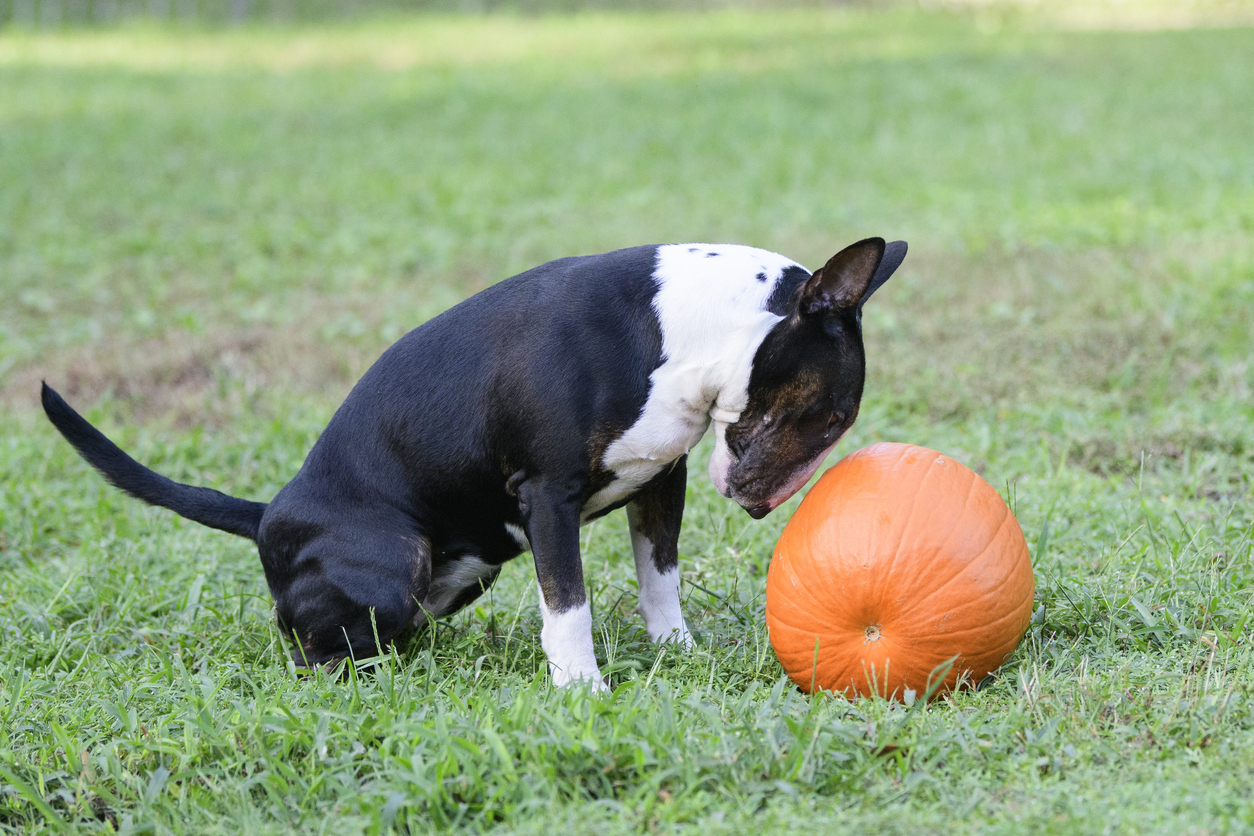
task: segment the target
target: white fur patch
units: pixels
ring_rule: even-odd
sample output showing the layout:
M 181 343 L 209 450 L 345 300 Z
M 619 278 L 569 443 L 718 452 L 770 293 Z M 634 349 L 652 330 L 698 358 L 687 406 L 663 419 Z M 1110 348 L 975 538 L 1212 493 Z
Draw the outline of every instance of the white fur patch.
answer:
M 587 682 L 595 690 L 608 690 L 597 665 L 592 640 L 592 627 L 590 603 L 586 601 L 582 605 L 562 613 L 554 613 L 545 604 L 543 592 L 540 589 L 539 602 L 542 619 L 541 644 L 547 658 L 554 684 L 560 687 L 579 682 Z
M 659 287 L 653 303 L 662 333 L 664 362 L 652 372 L 649 394 L 639 420 L 607 448 L 602 464 L 617 475 L 615 481 L 592 497 L 583 510 L 584 518 L 632 494 L 671 462 L 688 452 L 702 438 L 712 418 L 723 424 L 734 423 L 747 404 L 747 389 L 754 355 L 766 334 L 782 318 L 766 310 L 767 302 L 786 268 L 800 265 L 776 253 L 738 245 L 680 244 L 659 247 L 654 277 Z M 719 461 L 724 484 L 731 458 L 720 433 L 710 471 L 718 484 L 714 461 Z
M 419 623 L 428 617 L 439 617 L 445 615 L 455 598 L 468 587 L 476 586 L 487 581 L 501 568 L 490 564 L 473 555 L 466 555 L 448 564 L 434 574 L 426 597 L 422 603 L 415 623 Z
M 715 435 L 715 448 L 711 456 L 708 467 L 708 472 L 719 494 L 728 498 L 731 494 L 729 475 L 733 460 L 726 442 L 725 435 L 728 423 L 721 421 L 714 421 Z
M 510 523 L 504 523 L 505 530 L 523 551 L 530 551 L 531 547 L 523 527 Z
M 633 506 L 628 506 L 628 517 L 631 529 L 631 539 L 638 583 L 638 604 L 637 611 L 643 618 L 646 630 L 654 642 L 673 642 L 685 648 L 691 647 L 693 639 L 682 616 L 680 598 L 680 580 L 678 566 L 664 573 L 658 571 L 653 560 L 653 545 L 638 529 Z
M 714 420 L 717 438 L 710 472 L 724 494 L 731 457 L 723 437 L 726 426 L 738 420 L 748 401 L 748 386 L 753 357 L 765 336 L 781 318 L 767 310 L 767 303 L 787 268 L 800 265 L 776 253 L 738 245 L 681 244 L 659 247 L 653 276 L 659 287 L 652 304 L 662 333 L 662 363 L 651 373 L 649 394 L 639 419 L 606 449 L 602 464 L 617 478 L 587 501 L 581 512 L 584 521 L 597 512 L 632 495 L 666 467 L 692 449 Z M 541 593 L 542 641 L 556 685 L 585 680 L 604 688 L 591 641 L 591 618 L 588 604 L 559 615 L 547 610 Z M 659 574 L 652 560 L 652 544 L 633 530 L 632 538 L 639 586 L 639 610 L 654 641 L 672 640 L 689 647 L 693 641 L 680 611 L 678 569 Z

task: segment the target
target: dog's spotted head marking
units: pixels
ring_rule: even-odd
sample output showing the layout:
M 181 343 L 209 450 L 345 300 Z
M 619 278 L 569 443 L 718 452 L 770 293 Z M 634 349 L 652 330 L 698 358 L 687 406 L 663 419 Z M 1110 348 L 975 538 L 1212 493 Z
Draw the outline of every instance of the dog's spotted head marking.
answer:
M 715 415 L 716 447 L 709 470 L 720 492 L 733 499 L 757 519 L 764 516 L 803 487 L 857 416 L 864 385 L 865 359 L 861 334 L 861 306 L 900 264 L 907 248 L 904 242 L 885 243 L 881 238 L 870 238 L 845 248 L 811 276 L 799 268 L 786 272 L 776 284 L 767 309 L 782 317 L 764 337 L 753 357 L 745 408 L 737 415 Z

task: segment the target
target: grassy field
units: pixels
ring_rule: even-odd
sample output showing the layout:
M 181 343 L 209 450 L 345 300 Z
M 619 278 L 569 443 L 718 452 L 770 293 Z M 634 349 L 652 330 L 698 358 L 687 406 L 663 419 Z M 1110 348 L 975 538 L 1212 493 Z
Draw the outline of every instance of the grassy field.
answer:
M 1031 16 L 804 9 L 795 12 L 398 19 L 339 27 L 0 33 L 0 831 L 364 833 L 498 830 L 503 833 L 755 832 L 998 833 L 1254 833 L 1254 28 L 1198 28 L 1076 29 Z M 526 557 L 508 566 L 491 595 L 358 680 L 293 677 L 253 547 L 119 496 L 78 459 L 36 410 L 43 376 L 143 461 L 171 476 L 264 501 L 289 477 L 358 374 L 397 336 L 479 288 L 550 258 L 647 242 L 732 240 L 778 250 L 814 267 L 851 240 L 875 233 L 912 242 L 907 264 L 867 309 L 868 388 L 860 419 L 837 455 L 882 439 L 937 447 L 976 468 L 1012 503 L 1032 546 L 1040 608 L 1022 647 L 991 684 L 926 706 L 801 696 L 783 676 L 768 645 L 762 616 L 765 566 L 796 499 L 760 523 L 717 496 L 697 463 L 680 547 L 687 614 L 701 641 L 687 656 L 650 646 L 637 619 L 626 523 L 618 513 L 583 530 L 599 657 L 616 690 L 606 698 L 552 690 L 544 673 L 532 570 Z

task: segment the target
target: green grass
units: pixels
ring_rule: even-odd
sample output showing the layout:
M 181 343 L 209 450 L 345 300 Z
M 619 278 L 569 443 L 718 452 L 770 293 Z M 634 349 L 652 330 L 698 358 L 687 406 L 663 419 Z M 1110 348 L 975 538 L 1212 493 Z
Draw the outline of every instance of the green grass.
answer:
M 900 10 L 398 19 L 333 28 L 0 33 L 0 808 L 5 832 L 418 832 L 499 828 L 504 833 L 765 832 L 1213 833 L 1254 831 L 1254 29 L 1084 31 L 1025 14 L 988 18 Z M 770 551 L 796 501 L 758 523 L 716 495 L 696 463 L 681 544 L 687 614 L 701 641 L 687 656 L 651 647 L 637 622 L 625 521 L 615 514 L 583 531 L 598 653 L 617 690 L 605 699 L 551 689 L 544 674 L 531 566 L 516 560 L 482 604 L 442 624 L 370 675 L 346 682 L 292 676 L 253 547 L 125 499 L 83 465 L 36 411 L 37 380 L 45 376 L 140 459 L 173 477 L 265 500 L 289 477 L 356 376 L 398 335 L 480 287 L 550 258 L 652 241 L 738 241 L 781 251 L 812 265 L 868 233 L 909 239 L 912 256 L 866 312 L 869 382 L 861 416 L 841 453 L 884 438 L 931 445 L 975 467 L 1011 501 L 1032 546 L 1041 616 L 995 681 L 928 706 L 801 696 L 784 678 L 766 641 L 761 598 Z

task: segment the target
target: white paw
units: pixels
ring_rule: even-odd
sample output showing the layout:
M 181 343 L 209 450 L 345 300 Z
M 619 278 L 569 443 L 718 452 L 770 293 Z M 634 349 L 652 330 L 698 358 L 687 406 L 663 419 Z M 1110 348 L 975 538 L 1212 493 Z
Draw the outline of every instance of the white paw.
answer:
M 594 668 L 590 671 L 579 672 L 562 670 L 550 665 L 550 670 L 554 685 L 558 687 L 587 686 L 593 693 L 607 693 L 611 690 L 604 680 L 598 668 Z
M 562 687 L 579 684 L 587 684 L 593 691 L 604 692 L 610 691 L 599 670 L 593 647 L 590 604 L 586 602 L 579 606 L 563 613 L 554 613 L 546 606 L 541 591 L 540 606 L 543 622 L 541 633 L 541 644 L 548 658 L 550 672 L 555 686 Z
M 685 650 L 692 649 L 694 642 L 694 638 L 681 618 L 680 626 L 674 627 L 667 623 L 660 627 L 655 624 L 650 625 L 646 619 L 646 628 L 653 642 L 659 644 L 671 644 Z

